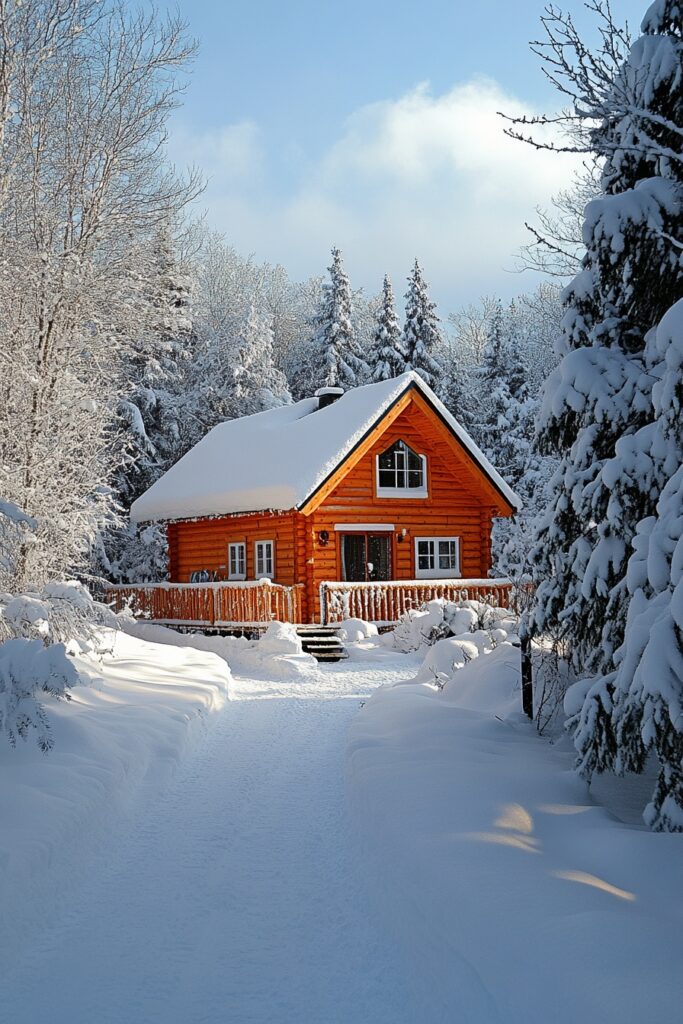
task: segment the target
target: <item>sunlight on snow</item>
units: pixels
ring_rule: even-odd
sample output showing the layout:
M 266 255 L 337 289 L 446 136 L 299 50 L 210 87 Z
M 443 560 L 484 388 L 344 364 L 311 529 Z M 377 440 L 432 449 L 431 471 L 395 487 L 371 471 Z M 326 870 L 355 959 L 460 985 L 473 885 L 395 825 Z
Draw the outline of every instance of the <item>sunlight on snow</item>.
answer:
M 533 817 L 523 806 L 517 803 L 505 804 L 494 823 L 495 828 L 510 831 L 492 832 L 478 832 L 466 833 L 464 838 L 511 847 L 528 852 L 541 853 L 539 841 L 532 836 L 534 825 Z M 575 870 L 556 870 L 551 873 L 554 877 L 583 884 L 599 890 L 620 899 L 631 902 L 636 900 L 635 894 L 615 886 L 596 876 L 586 872 Z M 538 806 L 541 812 L 562 815 L 578 814 L 591 808 L 580 805 L 549 804 Z
M 530 813 L 518 803 L 506 804 L 502 813 L 495 822 L 495 827 L 499 828 L 508 829 L 527 834 L 533 833 L 533 819 Z
M 517 848 L 527 852 L 540 853 L 537 840 L 529 836 L 500 833 L 474 832 L 465 834 L 465 838 L 501 845 Z
M 572 881 L 592 887 L 623 900 L 631 902 L 636 901 L 636 894 L 615 886 L 598 877 L 588 873 L 580 871 L 555 871 L 552 875 L 562 879 Z
M 521 805 L 517 803 L 511 803 L 503 806 L 501 813 L 494 823 L 494 827 L 511 831 L 505 832 L 483 832 L 467 833 L 465 838 L 517 848 L 529 852 L 540 853 L 538 841 L 532 837 L 533 827 L 533 819 L 530 813 Z
M 549 804 L 543 804 L 538 806 L 538 810 L 543 813 L 555 815 L 576 815 L 591 810 L 594 805 Z

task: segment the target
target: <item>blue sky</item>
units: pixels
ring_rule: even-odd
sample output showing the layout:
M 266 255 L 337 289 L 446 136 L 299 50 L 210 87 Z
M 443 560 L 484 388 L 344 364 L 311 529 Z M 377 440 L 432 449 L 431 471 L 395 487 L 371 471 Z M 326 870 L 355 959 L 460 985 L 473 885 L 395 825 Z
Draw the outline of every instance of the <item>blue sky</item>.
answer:
M 420 258 L 444 313 L 487 292 L 509 296 L 534 285 L 531 277 L 514 274 L 514 253 L 525 238 L 523 222 L 572 178 L 573 159 L 540 154 L 505 138 L 496 111 L 552 111 L 557 101 L 528 48 L 528 40 L 539 35 L 540 0 L 472 4 L 427 0 L 417 3 L 348 0 L 343 4 L 308 0 L 220 3 L 215 0 L 181 0 L 179 8 L 201 46 L 182 109 L 172 118 L 170 152 L 177 164 L 198 163 L 210 180 L 200 203 L 210 225 L 223 232 L 238 250 L 283 265 L 298 279 L 324 270 L 332 244 L 341 246 L 353 285 L 377 292 L 385 270 L 392 274 L 399 294 L 414 255 Z M 645 7 L 630 0 L 614 0 L 615 14 L 636 27 Z M 578 0 L 570 0 L 579 21 L 587 21 Z

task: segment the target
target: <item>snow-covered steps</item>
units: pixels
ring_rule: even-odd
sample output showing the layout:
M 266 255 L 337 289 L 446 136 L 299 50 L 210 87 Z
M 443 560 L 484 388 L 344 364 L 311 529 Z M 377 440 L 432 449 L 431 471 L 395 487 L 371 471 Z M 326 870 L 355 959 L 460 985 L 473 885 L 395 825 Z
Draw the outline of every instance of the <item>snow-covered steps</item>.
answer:
M 302 641 L 303 650 L 320 661 L 336 662 L 349 656 L 334 627 L 310 625 L 296 626 L 296 631 Z

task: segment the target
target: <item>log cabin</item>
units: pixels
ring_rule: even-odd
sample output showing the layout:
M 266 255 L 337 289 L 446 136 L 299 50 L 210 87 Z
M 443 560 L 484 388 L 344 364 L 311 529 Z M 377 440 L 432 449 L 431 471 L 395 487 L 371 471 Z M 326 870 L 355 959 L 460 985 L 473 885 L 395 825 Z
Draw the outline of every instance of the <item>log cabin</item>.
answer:
M 396 621 L 404 610 L 433 596 L 480 596 L 490 594 L 501 603 L 506 582 L 489 580 L 493 518 L 514 515 L 519 499 L 417 372 L 408 372 L 396 378 L 349 390 L 323 389 L 312 398 L 218 425 L 132 505 L 131 520 L 165 522 L 168 537 L 169 583 L 135 589 L 138 609 L 160 622 L 214 625 L 259 624 L 275 618 L 298 623 L 329 623 L 353 616 L 386 623 Z

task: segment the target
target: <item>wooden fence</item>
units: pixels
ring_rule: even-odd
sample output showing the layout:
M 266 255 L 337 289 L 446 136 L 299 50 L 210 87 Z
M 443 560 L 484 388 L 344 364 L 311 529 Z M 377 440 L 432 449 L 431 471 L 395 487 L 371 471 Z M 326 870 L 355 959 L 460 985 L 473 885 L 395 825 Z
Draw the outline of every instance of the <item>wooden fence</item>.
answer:
M 108 602 L 116 612 L 129 608 L 135 616 L 163 624 L 221 627 L 258 626 L 275 620 L 293 623 L 302 623 L 304 585 L 284 586 L 265 580 L 256 581 L 191 584 L 170 583 L 110 586 L 106 593 Z M 440 598 L 450 601 L 475 600 L 520 611 L 520 593 L 508 579 L 454 579 L 371 582 L 323 582 L 320 586 L 321 623 L 332 625 L 350 617 L 386 625 L 396 623 L 406 611 L 418 608 L 427 601 Z
M 172 583 L 110 586 L 106 598 L 116 613 L 128 607 L 135 616 L 163 624 L 226 627 L 245 625 L 260 625 L 275 620 L 293 623 L 301 623 L 303 585 L 282 586 L 263 579 L 259 581 L 186 584 Z
M 396 623 L 406 611 L 418 608 L 427 601 L 441 598 L 450 601 L 476 600 L 496 606 L 513 607 L 517 604 L 512 581 L 505 579 L 452 579 L 454 580 L 363 582 L 322 582 L 320 589 L 321 616 L 323 624 L 334 624 L 349 618 L 357 618 L 381 624 Z

